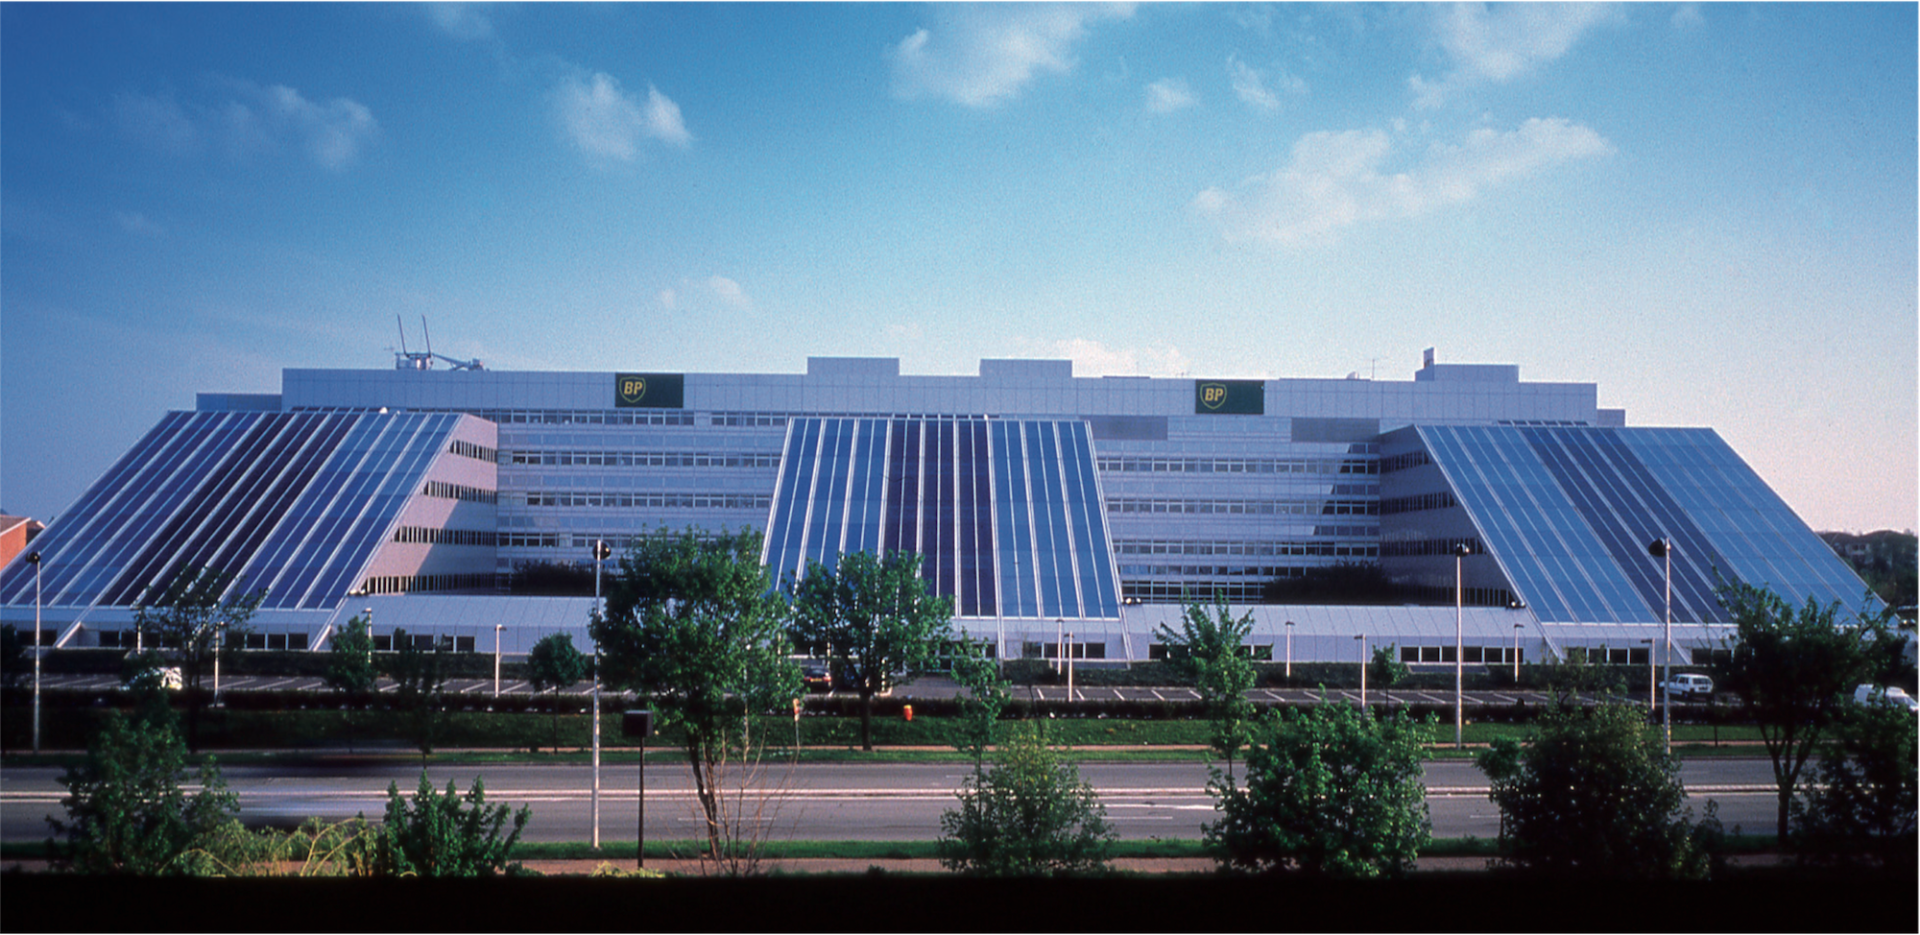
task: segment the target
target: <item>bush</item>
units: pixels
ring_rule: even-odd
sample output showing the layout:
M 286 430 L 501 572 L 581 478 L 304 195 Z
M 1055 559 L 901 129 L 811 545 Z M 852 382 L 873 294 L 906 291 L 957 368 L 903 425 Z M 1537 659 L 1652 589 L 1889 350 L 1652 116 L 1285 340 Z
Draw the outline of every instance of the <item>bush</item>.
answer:
M 451 779 L 444 794 L 437 794 L 423 770 L 419 787 L 410 806 L 400 795 L 396 784 L 390 784 L 384 825 L 373 834 L 355 838 L 347 863 L 354 875 L 443 877 L 488 876 L 510 869 L 506 862 L 530 815 L 530 806 L 511 813 L 507 805 L 486 806 L 482 780 L 476 778 L 469 792 L 461 797 Z M 513 830 L 502 839 L 501 832 L 511 816 Z
M 996 755 L 992 767 L 964 779 L 959 808 L 943 813 L 938 849 L 943 867 L 979 876 L 1026 876 L 1080 874 L 1104 871 L 1111 857 L 1115 835 L 1092 786 L 1080 778 L 1077 768 L 1046 743 L 1045 734 L 1032 725 L 1020 725 Z
M 1419 765 L 1433 732 L 1433 721 L 1415 722 L 1403 712 L 1384 720 L 1348 704 L 1326 704 L 1284 711 L 1261 721 L 1247 755 L 1245 787 L 1236 788 L 1216 777 L 1208 783 L 1223 817 L 1203 829 L 1206 842 L 1219 861 L 1230 868 L 1263 872 L 1294 871 L 1313 876 L 1342 877 L 1400 876 L 1410 869 L 1417 852 L 1432 838 Z
M 70 792 L 63 801 L 68 820 L 47 819 L 55 834 L 67 837 L 66 846 L 55 848 L 55 861 L 83 873 L 153 875 L 189 873 L 194 867 L 181 859 L 191 851 L 207 848 L 238 811 L 237 796 L 226 790 L 216 765 L 203 765 L 197 778 L 202 791 L 189 796 L 180 787 L 185 778 L 184 745 L 169 724 L 127 719 L 115 711 L 90 743 L 85 763 L 68 770 L 59 780 Z
M 1605 706 L 1591 711 L 1556 711 L 1543 717 L 1538 735 L 1524 746 L 1511 739 L 1498 739 L 1477 761 L 1491 781 L 1490 798 L 1500 807 L 1502 859 L 1508 865 L 1561 876 L 1660 879 L 1701 878 L 1709 872 L 1709 849 L 1720 829 L 1711 812 L 1697 829 L 1681 806 L 1686 794 L 1678 777 L 1679 763 L 1663 747 L 1657 733 L 1645 726 L 1642 710 L 1627 706 Z

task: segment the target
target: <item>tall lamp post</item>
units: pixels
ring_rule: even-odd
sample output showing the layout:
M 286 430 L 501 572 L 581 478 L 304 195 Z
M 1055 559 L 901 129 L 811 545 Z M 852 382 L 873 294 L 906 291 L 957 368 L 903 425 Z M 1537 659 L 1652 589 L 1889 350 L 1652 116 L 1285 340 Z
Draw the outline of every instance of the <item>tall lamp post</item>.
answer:
M 1455 748 L 1463 748 L 1463 631 L 1464 603 L 1463 558 L 1472 551 L 1465 543 L 1456 544 L 1454 551 L 1456 562 L 1456 638 L 1455 655 L 1456 673 L 1455 696 Z
M 501 669 L 501 649 L 503 624 L 496 623 L 494 627 L 495 633 L 495 653 L 493 679 L 493 695 L 496 699 L 500 693 Z
M 592 764 L 593 774 L 591 800 L 592 838 L 591 845 L 597 851 L 600 846 L 600 717 L 601 657 L 599 643 L 595 638 L 594 647 L 594 665 L 592 691 Z M 595 563 L 595 616 L 597 621 L 603 614 L 601 587 L 602 563 L 612 552 L 603 540 L 596 539 L 593 548 L 593 555 Z
M 41 554 L 37 551 L 28 553 L 27 560 L 33 567 L 35 579 L 35 618 L 33 643 L 34 657 L 32 712 L 32 749 L 36 754 L 40 752 L 41 699 L 40 685 L 41 677 L 42 632 L 41 625 L 42 604 L 41 589 Z
M 1517 622 L 1513 624 L 1514 634 L 1513 660 L 1513 675 L 1515 687 L 1518 688 L 1520 669 L 1520 635 L 1524 627 L 1523 623 Z
M 1354 637 L 1360 644 L 1360 704 L 1363 709 L 1367 708 L 1367 673 L 1368 661 L 1366 634 L 1362 632 Z
M 224 645 L 224 633 L 226 626 L 226 621 L 217 621 L 215 625 L 215 635 L 213 657 L 214 664 L 213 671 L 213 690 L 212 705 L 217 708 L 220 704 L 220 670 L 221 656 Z
M 1670 673 L 1672 610 L 1671 561 L 1674 549 L 1670 537 L 1661 537 L 1649 543 L 1648 550 L 1650 555 L 1663 560 L 1665 575 L 1664 643 L 1662 655 L 1664 682 L 1662 688 L 1663 732 L 1667 751 L 1671 753 L 1671 678 Z
M 1071 703 L 1074 699 L 1073 639 L 1073 634 L 1067 631 L 1062 646 L 1065 656 L 1065 661 L 1067 680 L 1067 700 Z
M 1292 676 L 1293 650 L 1293 629 L 1296 621 L 1288 620 L 1284 623 L 1286 638 L 1286 663 L 1285 674 L 1290 683 Z

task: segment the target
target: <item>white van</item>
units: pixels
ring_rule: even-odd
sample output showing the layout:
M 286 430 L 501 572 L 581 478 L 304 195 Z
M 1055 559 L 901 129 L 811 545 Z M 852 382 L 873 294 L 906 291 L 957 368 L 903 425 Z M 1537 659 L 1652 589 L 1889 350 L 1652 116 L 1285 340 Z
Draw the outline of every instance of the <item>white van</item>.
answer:
M 1675 697 L 1686 698 L 1693 697 L 1706 698 L 1712 694 L 1714 686 L 1712 680 L 1708 676 L 1697 674 L 1681 674 L 1673 676 L 1661 687 Z
M 1883 688 L 1868 684 L 1861 684 L 1856 689 L 1854 697 L 1855 702 L 1862 705 L 1877 704 L 1899 708 L 1910 711 L 1920 711 L 1920 702 L 1897 686 Z

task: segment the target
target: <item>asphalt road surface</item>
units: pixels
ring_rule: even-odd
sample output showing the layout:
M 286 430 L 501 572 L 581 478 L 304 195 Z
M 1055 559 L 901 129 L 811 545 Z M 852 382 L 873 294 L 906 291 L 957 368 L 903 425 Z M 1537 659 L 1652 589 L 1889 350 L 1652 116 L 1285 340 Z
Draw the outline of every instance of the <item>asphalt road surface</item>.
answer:
M 940 836 L 940 814 L 955 804 L 954 795 L 970 768 L 962 764 L 775 763 L 765 764 L 751 792 L 728 800 L 764 825 L 769 838 L 823 840 L 929 840 Z M 411 795 L 421 778 L 417 761 L 405 756 L 341 757 L 337 761 L 298 766 L 233 766 L 222 769 L 230 788 L 239 794 L 242 819 L 250 823 L 291 825 L 310 815 L 332 820 L 382 815 L 389 782 Z M 1196 763 L 1088 763 L 1080 771 L 1097 789 L 1121 838 L 1198 838 L 1215 811 L 1205 788 L 1207 766 Z M 463 793 L 477 776 L 484 780 L 488 801 L 532 806 L 524 841 L 590 841 L 593 835 L 593 771 L 588 765 L 506 765 L 429 767 L 428 778 L 442 790 L 451 779 Z M 1697 818 L 1711 798 L 1728 830 L 1772 834 L 1776 827 L 1770 763 L 1764 759 L 1697 759 L 1684 761 L 1682 774 Z M 1487 798 L 1486 779 L 1470 762 L 1444 761 L 1425 764 L 1429 809 L 1435 837 L 1497 836 L 1499 812 Z M 48 816 L 63 817 L 59 768 L 9 767 L 0 770 L 0 841 L 44 841 Z M 650 840 L 687 839 L 702 835 L 685 760 L 653 757 L 647 767 L 647 835 Z M 598 800 L 601 841 L 631 841 L 636 831 L 636 764 L 602 765 Z

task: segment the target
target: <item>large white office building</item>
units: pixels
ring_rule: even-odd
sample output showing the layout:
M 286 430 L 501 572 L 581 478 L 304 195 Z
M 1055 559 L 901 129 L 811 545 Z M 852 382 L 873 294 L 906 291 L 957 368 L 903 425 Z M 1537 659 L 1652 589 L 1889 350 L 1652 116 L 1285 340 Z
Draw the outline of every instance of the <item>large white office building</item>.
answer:
M 583 645 L 591 599 L 507 597 L 496 592 L 505 575 L 527 562 L 588 562 L 596 539 L 620 549 L 647 533 L 691 527 L 765 532 L 764 561 L 782 578 L 849 551 L 909 549 L 924 555 L 928 585 L 954 598 L 958 625 L 1006 656 L 1070 654 L 1084 659 L 1137 660 L 1155 656 L 1154 628 L 1177 619 L 1183 598 L 1222 599 L 1255 615 L 1255 653 L 1272 658 L 1355 660 L 1359 640 L 1396 644 L 1410 662 L 1452 662 L 1457 623 L 1469 664 L 1562 657 L 1571 650 L 1640 663 L 1665 635 L 1667 566 L 1646 549 L 1654 538 L 1672 541 L 1673 663 L 1718 644 L 1726 628 L 1712 591 L 1720 579 L 1769 586 L 1791 600 L 1862 601 L 1865 585 L 1711 429 L 1628 427 L 1624 412 L 1599 408 L 1594 384 L 1522 382 L 1516 366 L 1438 364 L 1430 351 L 1412 380 L 1075 377 L 1067 360 L 982 360 L 977 376 L 903 376 L 895 359 L 810 358 L 806 374 L 566 373 L 423 369 L 413 358 L 392 370 L 285 370 L 281 394 L 202 393 L 195 411 L 170 413 L 37 539 L 42 614 L 60 647 L 126 642 L 135 603 L 183 565 L 233 571 L 237 590 L 267 589 L 255 645 L 319 650 L 350 615 L 370 610 L 383 643 L 397 627 L 478 651 L 523 652 L 545 632 L 572 631 Z M 1376 565 L 1410 600 L 1393 606 L 1257 605 L 1268 585 L 1339 564 Z M 32 619 L 35 570 L 19 559 L 0 572 L 0 616 L 14 624 Z

